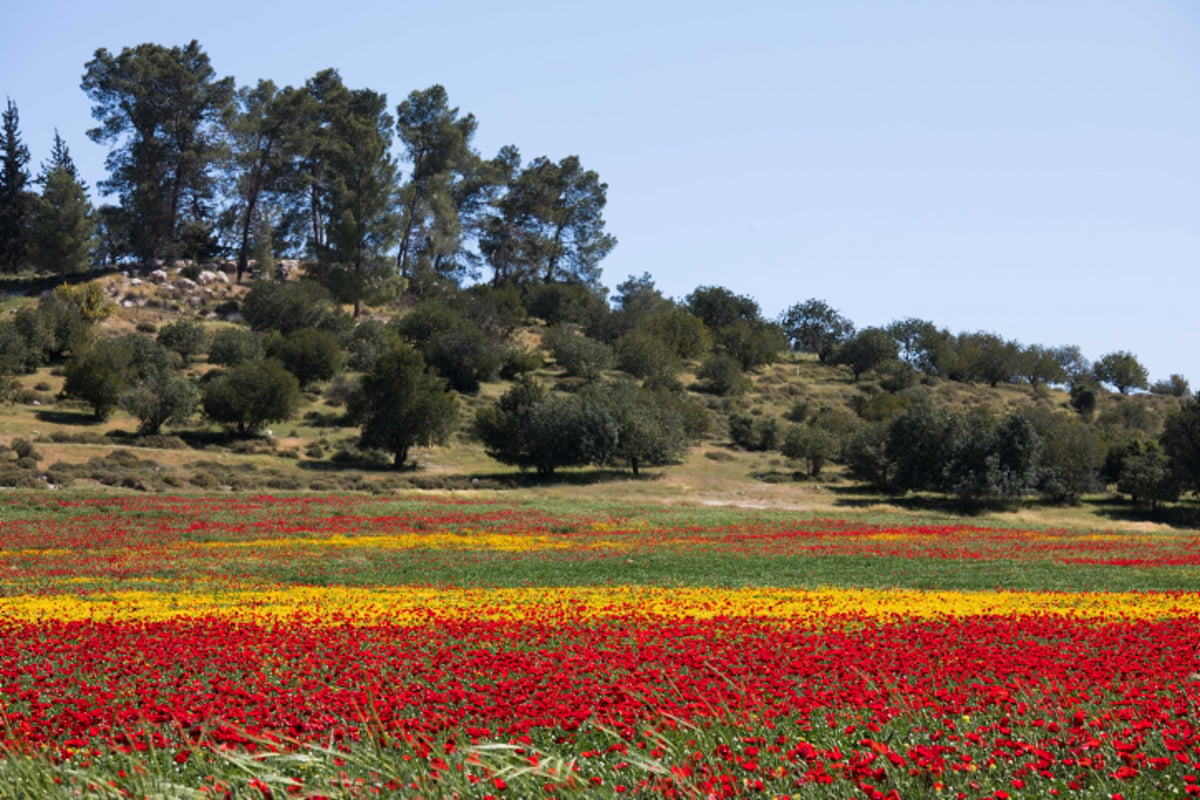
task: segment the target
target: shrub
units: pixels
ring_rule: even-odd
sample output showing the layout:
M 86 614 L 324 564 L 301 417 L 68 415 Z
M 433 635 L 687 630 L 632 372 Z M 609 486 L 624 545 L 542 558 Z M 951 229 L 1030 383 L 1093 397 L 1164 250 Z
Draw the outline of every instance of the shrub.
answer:
M 247 361 L 260 360 L 264 354 L 261 338 L 258 334 L 244 328 L 227 328 L 219 331 L 213 336 L 209 349 L 209 363 L 231 367 Z
M 595 379 L 605 370 L 613 366 L 613 351 L 603 343 L 585 336 L 560 328 L 555 328 L 547 332 L 547 344 L 555 360 L 565 371 L 568 376 Z
M 708 357 L 697 373 L 704 391 L 721 396 L 734 396 L 742 394 L 750 388 L 750 380 L 743 375 L 741 362 L 728 354 L 718 353 Z
M 286 336 L 275 334 L 267 337 L 264 346 L 269 357 L 278 359 L 288 371 L 295 375 L 302 387 L 307 387 L 318 381 L 330 380 L 345 364 L 345 354 L 340 345 L 337 336 L 331 332 L 312 328 L 305 328 L 291 332 Z
M 158 332 L 157 341 L 169 350 L 179 354 L 185 363 L 193 356 L 204 352 L 207 346 L 207 335 L 202 325 L 193 320 L 182 319 L 165 326 Z

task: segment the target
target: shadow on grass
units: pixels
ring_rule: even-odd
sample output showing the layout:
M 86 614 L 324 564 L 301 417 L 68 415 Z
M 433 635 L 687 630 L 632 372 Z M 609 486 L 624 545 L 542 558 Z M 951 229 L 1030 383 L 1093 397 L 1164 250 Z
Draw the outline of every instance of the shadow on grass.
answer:
M 1154 509 L 1136 505 L 1123 498 L 1106 497 L 1102 498 L 1084 498 L 1083 505 L 1089 507 L 1100 517 L 1120 521 L 1141 521 L 1157 523 L 1184 529 L 1200 528 L 1200 504 L 1184 501 L 1160 506 Z
M 65 425 L 94 426 L 102 423 L 93 413 L 86 411 L 77 411 L 50 409 L 40 409 L 35 414 L 36 418 L 42 422 Z

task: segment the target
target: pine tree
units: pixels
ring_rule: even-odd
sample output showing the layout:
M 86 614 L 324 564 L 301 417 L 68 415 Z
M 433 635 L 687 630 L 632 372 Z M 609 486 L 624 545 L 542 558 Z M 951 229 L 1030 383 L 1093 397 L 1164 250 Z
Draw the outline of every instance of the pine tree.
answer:
M 80 179 L 66 144 L 56 130 L 50 160 L 43 164 L 37 181 L 44 189 L 34 205 L 32 262 L 38 270 L 66 274 L 86 271 L 91 263 L 91 254 L 98 244 L 95 214 L 87 195 L 86 186 Z
M 28 167 L 30 156 L 28 149 L 21 141 L 19 129 L 19 113 L 15 103 L 8 98 L 6 108 L 2 115 L 2 129 L 0 133 L 0 272 L 10 273 L 20 271 L 28 265 L 31 246 L 32 196 L 27 188 L 30 178 Z

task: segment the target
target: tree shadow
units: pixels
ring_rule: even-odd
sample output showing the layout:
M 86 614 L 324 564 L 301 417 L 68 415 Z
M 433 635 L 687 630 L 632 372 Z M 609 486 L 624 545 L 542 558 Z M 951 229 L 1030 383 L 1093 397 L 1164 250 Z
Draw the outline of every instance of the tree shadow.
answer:
M 39 421 L 55 424 L 85 426 L 96 426 L 103 422 L 92 413 L 84 411 L 74 411 L 55 409 L 41 409 L 34 414 Z
M 1132 501 L 1116 497 L 1084 498 L 1082 505 L 1090 507 L 1098 517 L 1125 522 L 1151 522 L 1182 529 L 1200 528 L 1200 504 L 1185 501 L 1159 506 L 1153 509 L 1136 505 Z

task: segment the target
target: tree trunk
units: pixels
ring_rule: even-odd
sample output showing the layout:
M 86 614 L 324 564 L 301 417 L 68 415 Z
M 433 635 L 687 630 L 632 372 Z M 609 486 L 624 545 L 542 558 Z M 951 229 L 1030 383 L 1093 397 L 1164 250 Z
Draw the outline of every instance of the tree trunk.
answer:
M 393 468 L 397 470 L 401 470 L 407 460 L 408 454 L 408 446 L 399 448 L 394 454 Z

